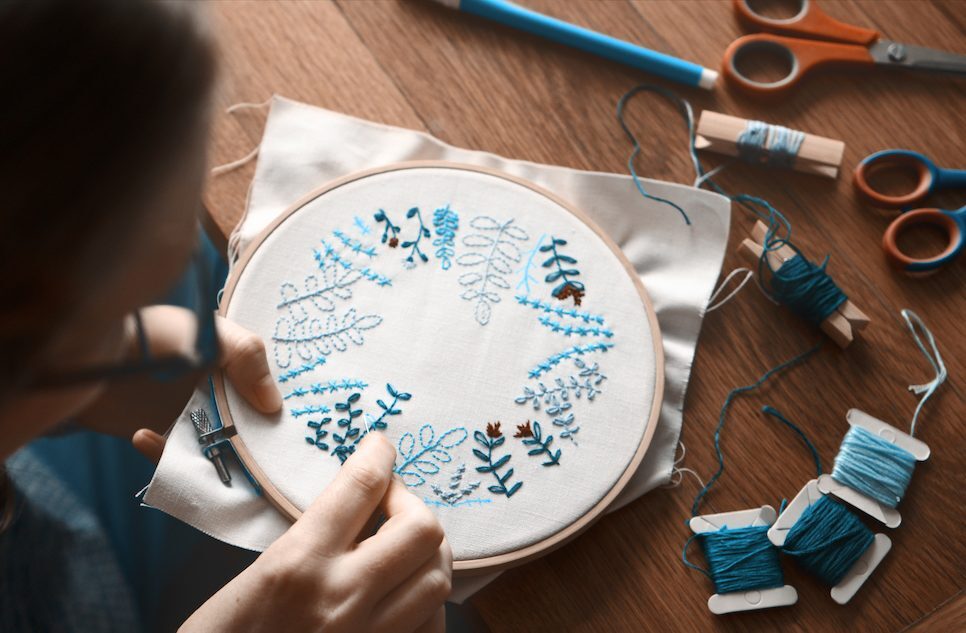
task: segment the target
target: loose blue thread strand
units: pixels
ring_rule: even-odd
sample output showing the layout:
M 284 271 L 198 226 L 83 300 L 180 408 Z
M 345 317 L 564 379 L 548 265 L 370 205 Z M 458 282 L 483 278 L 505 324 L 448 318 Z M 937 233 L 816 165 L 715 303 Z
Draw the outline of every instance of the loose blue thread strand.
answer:
M 895 508 L 902 498 L 911 479 L 916 461 L 915 457 L 906 450 L 887 441 L 859 426 L 852 426 L 846 435 L 839 450 L 831 476 L 836 481 L 871 498 L 888 507 Z
M 763 163 L 777 167 L 788 168 L 793 166 L 805 137 L 803 132 L 790 129 L 785 127 L 752 120 L 748 122 L 736 141 L 739 158 L 749 163 Z
M 859 519 L 840 504 L 824 495 L 806 509 L 788 532 L 782 551 L 793 557 L 805 568 L 829 585 L 837 585 L 872 543 L 874 535 Z
M 757 282 L 764 293 L 775 302 L 785 305 L 798 315 L 814 324 L 820 324 L 848 298 L 826 273 L 828 257 L 819 265 L 812 264 L 791 241 L 791 223 L 775 207 L 765 200 L 745 194 L 731 195 L 709 178 L 719 169 L 706 173 L 697 154 L 693 109 L 687 100 L 664 88 L 645 84 L 636 87 L 626 93 L 618 103 L 617 118 L 622 128 L 635 147 L 629 162 L 630 172 L 639 190 L 645 197 L 668 204 L 676 209 L 690 222 L 683 210 L 674 203 L 647 193 L 643 188 L 633 167 L 633 161 L 640 152 L 640 145 L 624 121 L 623 112 L 628 101 L 641 92 L 651 92 L 659 95 L 675 104 L 686 122 L 689 140 L 688 151 L 697 176 L 694 186 L 706 184 L 718 193 L 738 203 L 767 225 L 762 254 L 759 260 Z M 786 261 L 777 270 L 772 268 L 767 255 L 785 246 L 790 248 L 798 255 Z M 779 132 L 775 137 L 780 152 L 790 152 L 796 141 L 789 133 Z M 759 135 L 758 126 L 754 126 L 746 145 L 750 147 Z
M 947 378 L 947 371 L 933 334 L 916 313 L 904 308 L 900 313 L 906 324 L 918 348 L 929 362 L 935 372 L 933 380 L 928 383 L 917 385 L 910 385 L 907 389 L 916 394 L 924 394 L 917 405 L 911 422 L 910 435 L 915 435 L 917 421 L 923 407 L 927 401 Z M 932 353 L 928 350 L 919 335 L 917 328 L 922 331 L 931 348 Z

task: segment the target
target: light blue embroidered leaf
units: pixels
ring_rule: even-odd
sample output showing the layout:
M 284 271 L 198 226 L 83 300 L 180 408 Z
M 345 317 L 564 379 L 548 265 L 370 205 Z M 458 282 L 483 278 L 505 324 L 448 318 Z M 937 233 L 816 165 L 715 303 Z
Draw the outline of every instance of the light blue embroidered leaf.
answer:
M 433 446 L 435 438 L 435 430 L 428 424 L 420 428 L 420 443 L 425 448 Z
M 417 460 L 412 463 L 413 468 L 414 467 L 423 474 L 428 475 L 435 475 L 440 471 L 439 466 L 433 462 L 425 460 Z

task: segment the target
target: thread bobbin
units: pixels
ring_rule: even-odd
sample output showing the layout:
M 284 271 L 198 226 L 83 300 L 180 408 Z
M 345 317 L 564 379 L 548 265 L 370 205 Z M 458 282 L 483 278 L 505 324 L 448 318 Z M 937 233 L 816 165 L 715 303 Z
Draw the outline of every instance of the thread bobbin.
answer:
M 830 589 L 831 597 L 839 604 L 846 604 L 869 578 L 890 550 L 892 545 L 891 539 L 885 534 L 877 533 L 869 546 L 859 559 L 850 567 L 841 581 Z M 817 479 L 812 479 L 804 486 L 778 517 L 767 533 L 769 540 L 777 547 L 783 547 L 789 532 L 805 511 L 809 507 L 823 497 Z
M 798 595 L 796 589 L 788 584 L 780 587 L 711 595 L 708 601 L 709 610 L 717 615 L 791 605 L 797 603 Z M 766 505 L 759 508 L 707 515 L 694 516 L 688 523 L 694 535 L 718 531 L 726 527 L 732 529 L 746 527 L 771 525 L 776 521 L 777 513 L 773 507 Z
M 695 148 L 732 156 L 739 156 L 741 152 L 739 138 L 749 128 L 750 120 L 706 110 L 700 116 L 696 131 Z M 791 165 L 792 170 L 836 179 L 844 155 L 845 145 L 842 141 L 825 137 L 804 133 L 804 137 Z
M 855 338 L 854 332 L 863 330 L 870 324 L 870 318 L 848 299 L 841 304 L 820 324 L 819 328 L 838 345 L 843 348 L 847 347 Z M 751 238 L 743 240 L 739 248 L 739 252 L 752 262 L 757 262 L 765 251 L 765 244 L 768 227 L 762 221 L 757 221 L 751 232 Z M 798 254 L 788 245 L 784 245 L 776 249 L 769 250 L 767 255 L 769 266 L 774 270 L 779 269 L 784 263 Z
M 874 499 L 835 480 L 831 475 L 823 474 L 818 478 L 818 488 L 823 493 L 832 495 L 881 522 L 888 527 L 895 528 L 901 523 L 901 515 L 896 508 L 887 506 Z M 925 443 L 872 416 L 857 409 L 851 409 L 847 414 L 847 420 L 850 426 L 862 427 L 876 436 L 901 448 L 913 455 L 918 463 L 924 461 L 930 456 L 930 449 Z

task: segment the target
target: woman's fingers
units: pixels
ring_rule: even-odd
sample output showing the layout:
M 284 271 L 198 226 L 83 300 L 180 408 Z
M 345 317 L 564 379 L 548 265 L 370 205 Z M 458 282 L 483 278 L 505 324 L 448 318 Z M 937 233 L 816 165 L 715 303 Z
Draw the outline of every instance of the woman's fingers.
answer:
M 389 486 L 396 455 L 394 447 L 379 433 L 369 433 L 362 440 L 355 451 L 342 466 L 333 482 L 322 492 L 289 531 L 289 534 L 304 535 L 330 555 L 342 554 L 353 546 L 357 537 L 379 505 Z
M 163 436 L 152 430 L 142 428 L 134 433 L 131 441 L 135 448 L 146 458 L 156 464 L 160 461 L 166 441 Z
M 262 339 L 250 331 L 219 316 L 217 320 L 217 329 L 222 352 L 221 365 L 235 388 L 257 409 L 264 413 L 274 413 L 282 407 L 282 399 L 270 372 L 264 343 Z
M 372 631 L 390 633 L 414 631 L 435 616 L 450 595 L 451 583 L 452 555 L 448 544 L 444 541 L 438 549 L 435 555 L 405 581 L 388 594 L 373 610 Z
M 362 541 L 351 555 L 353 565 L 359 568 L 358 574 L 383 590 L 373 597 L 381 598 L 407 579 L 428 560 L 437 554 L 444 537 L 443 529 L 437 519 L 421 500 L 407 490 L 404 484 L 397 478 L 393 478 L 381 504 L 387 518 L 376 534 Z

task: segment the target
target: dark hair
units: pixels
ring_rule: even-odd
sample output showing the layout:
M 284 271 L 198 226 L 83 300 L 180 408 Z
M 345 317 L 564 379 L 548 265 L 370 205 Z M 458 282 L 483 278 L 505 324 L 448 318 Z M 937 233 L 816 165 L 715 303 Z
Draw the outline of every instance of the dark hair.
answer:
M 207 104 L 214 75 L 214 54 L 189 6 L 137 0 L 3 0 L 0 4 L 0 83 L 5 89 L 0 104 L 0 346 L 0 404 L 29 372 L 48 339 L 86 291 L 79 279 L 89 279 L 117 264 L 118 244 L 138 221 L 136 208 L 206 118 Z

